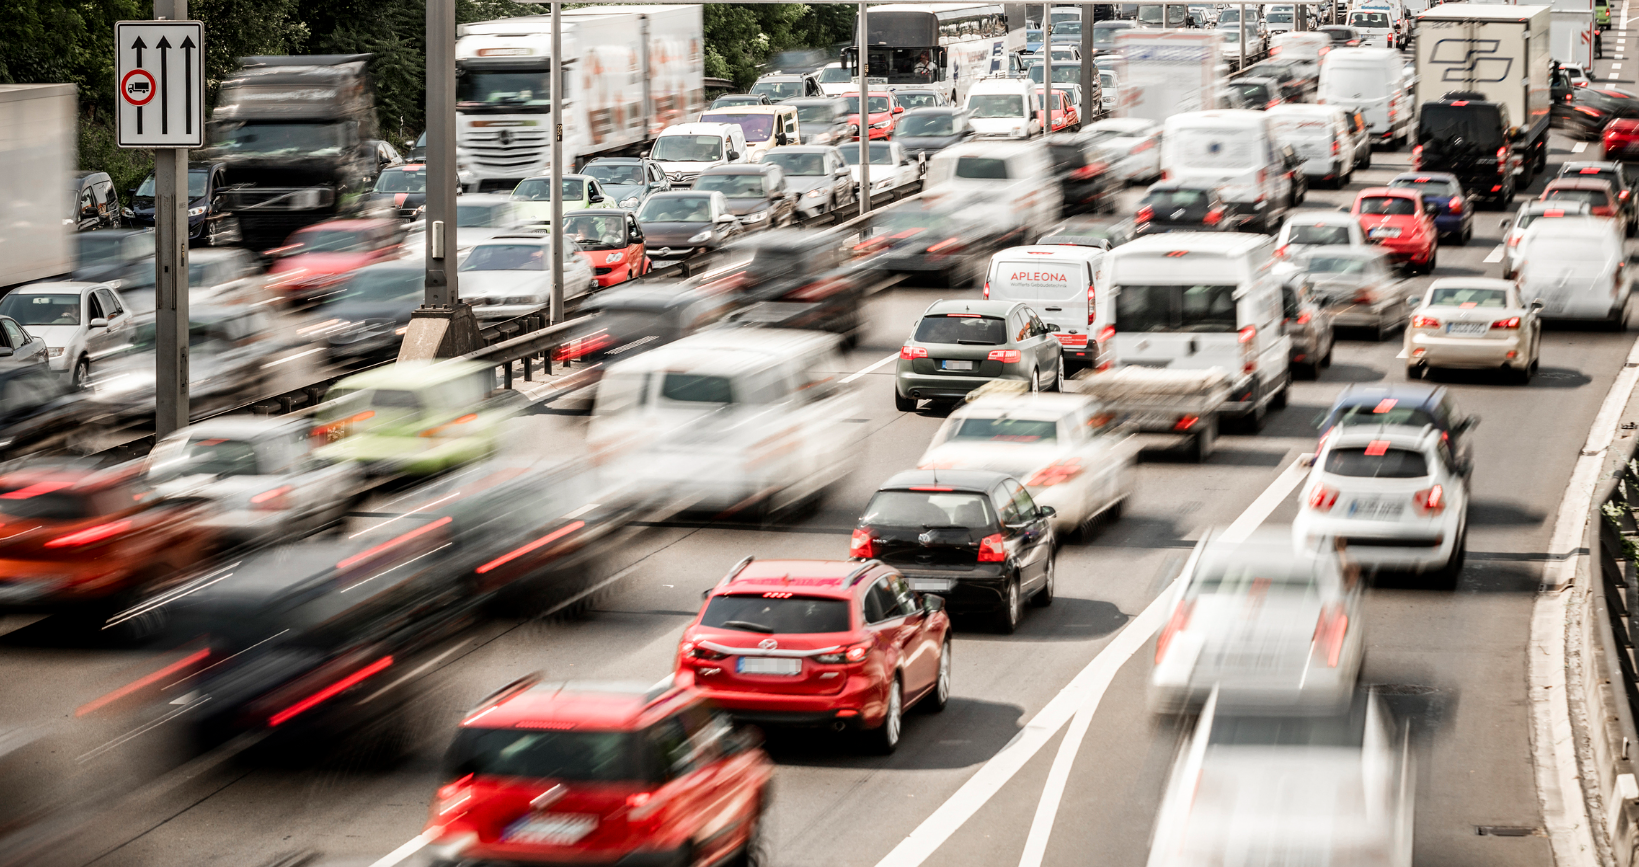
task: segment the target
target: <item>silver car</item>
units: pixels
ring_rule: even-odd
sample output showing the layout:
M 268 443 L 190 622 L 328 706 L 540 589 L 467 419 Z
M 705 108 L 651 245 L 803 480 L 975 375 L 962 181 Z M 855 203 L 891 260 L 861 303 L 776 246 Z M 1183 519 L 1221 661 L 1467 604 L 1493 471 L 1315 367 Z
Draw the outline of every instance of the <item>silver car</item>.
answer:
M 798 212 L 804 217 L 811 217 L 826 213 L 838 208 L 851 206 L 857 201 L 856 188 L 850 169 L 842 153 L 837 147 L 826 145 L 796 145 L 773 148 L 764 155 L 760 162 L 778 166 L 783 170 L 787 188 L 796 198 Z
M 1352 328 L 1367 330 L 1378 339 L 1407 323 L 1409 286 L 1400 278 L 1392 262 L 1381 248 L 1360 248 L 1344 246 L 1323 246 L 1310 249 L 1293 260 L 1295 271 L 1287 280 L 1302 283 L 1333 318 L 1334 329 Z
M 1503 245 L 1502 274 L 1503 279 L 1513 279 L 1518 269 L 1518 245 L 1527 227 L 1537 220 L 1545 217 L 1554 218 L 1568 216 L 1587 216 L 1591 214 L 1590 206 L 1587 202 L 1563 201 L 1546 202 L 1533 200 L 1522 204 L 1513 218 L 1503 218 L 1498 226 L 1506 234 Z

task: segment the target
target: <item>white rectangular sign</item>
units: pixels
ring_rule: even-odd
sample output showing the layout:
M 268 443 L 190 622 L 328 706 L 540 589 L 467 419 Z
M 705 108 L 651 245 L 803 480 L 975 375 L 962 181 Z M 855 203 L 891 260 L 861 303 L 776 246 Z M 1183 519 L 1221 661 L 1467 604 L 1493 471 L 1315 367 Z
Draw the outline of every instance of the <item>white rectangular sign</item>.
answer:
M 198 21 L 122 21 L 116 23 L 116 96 L 119 146 L 130 148 L 177 148 L 200 147 L 204 145 L 204 123 L 203 26 Z

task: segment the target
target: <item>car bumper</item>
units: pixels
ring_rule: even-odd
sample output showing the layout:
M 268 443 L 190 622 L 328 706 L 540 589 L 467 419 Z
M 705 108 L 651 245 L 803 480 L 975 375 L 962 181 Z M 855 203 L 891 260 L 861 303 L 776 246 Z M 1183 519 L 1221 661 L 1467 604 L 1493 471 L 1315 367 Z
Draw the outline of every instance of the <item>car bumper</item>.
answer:
M 356 462 L 367 475 L 430 475 L 480 459 L 493 451 L 493 445 L 487 438 L 463 437 L 442 441 L 430 438 L 381 436 L 364 433 L 354 435 L 322 447 L 315 452 L 315 458 L 331 463 Z
M 1304 660 L 1285 660 L 1290 664 L 1254 668 L 1218 666 L 1200 661 L 1201 651 L 1182 642 L 1170 647 L 1162 662 L 1153 669 L 1146 698 L 1150 711 L 1163 714 L 1189 713 L 1198 710 L 1217 688 L 1219 709 L 1248 712 L 1275 708 L 1285 712 L 1322 713 L 1340 709 L 1348 704 L 1358 676 L 1361 641 L 1352 637 L 1335 667 L 1312 655 L 1308 647 L 1301 648 Z
M 957 614 L 980 612 L 989 613 L 1002 610 L 1006 603 L 1006 591 L 1010 576 L 1004 563 L 984 563 L 965 570 L 944 570 L 908 567 L 902 564 L 896 566 L 915 590 L 940 596 L 945 600 L 947 610 Z
M 1374 306 L 1362 303 L 1329 308 L 1328 312 L 1332 315 L 1332 324 L 1334 328 L 1366 328 L 1381 329 L 1400 324 L 1405 311 L 1396 309 L 1393 305 Z
M 898 394 L 918 399 L 959 399 L 965 397 L 974 390 L 994 380 L 1026 381 L 1029 375 L 1019 369 L 1020 364 L 1004 365 L 1003 374 L 995 376 L 971 376 L 918 374 L 905 371 L 898 372 L 896 376 L 896 390 Z
M 1408 363 L 1422 363 L 1434 367 L 1475 368 L 1493 368 L 1503 366 L 1523 367 L 1529 363 L 1523 337 L 1516 329 L 1503 338 L 1473 338 L 1445 337 L 1428 333 L 1411 333 L 1406 341 Z
M 1311 550 L 1319 550 L 1336 539 L 1346 540 L 1349 560 L 1365 568 L 1417 571 L 1437 569 L 1448 563 L 1455 549 L 1460 527 L 1460 516 L 1450 512 L 1440 519 L 1396 522 L 1360 520 L 1339 517 L 1321 516 L 1306 509 L 1300 512 L 1293 525 L 1294 542 L 1299 546 Z
M 708 665 L 692 666 L 695 676 L 695 686 L 707 695 L 720 707 L 738 719 L 746 722 L 787 726 L 826 726 L 838 721 L 852 724 L 879 725 L 885 713 L 885 689 L 866 675 L 850 675 L 837 692 L 822 694 L 793 694 L 717 688 L 712 680 L 716 669 Z
M 592 851 L 555 848 L 545 851 L 507 844 L 461 846 L 446 848 L 435 842 L 427 848 L 438 864 L 458 864 L 464 867 L 683 867 L 693 863 L 687 846 L 666 850 L 643 850 L 622 852 Z
M 1372 240 L 1371 242 L 1382 248 L 1393 261 L 1400 262 L 1426 263 L 1434 252 L 1435 247 L 1417 241 L 1394 239 Z

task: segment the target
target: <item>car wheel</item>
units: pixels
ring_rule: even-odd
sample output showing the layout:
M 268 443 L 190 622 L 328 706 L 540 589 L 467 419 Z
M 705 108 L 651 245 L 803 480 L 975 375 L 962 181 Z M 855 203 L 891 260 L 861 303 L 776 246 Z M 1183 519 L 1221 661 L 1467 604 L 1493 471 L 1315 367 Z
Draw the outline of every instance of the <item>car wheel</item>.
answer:
M 1046 607 L 1052 605 L 1054 599 L 1055 583 L 1055 557 L 1050 553 L 1046 567 L 1044 584 L 1042 588 L 1032 595 L 1031 600 L 1032 605 L 1036 607 Z
M 997 630 L 1001 635 L 1014 634 L 1021 620 L 1021 602 L 1019 585 L 1016 576 L 1008 584 L 1003 594 L 1002 607 L 997 616 Z
M 764 806 L 759 804 L 756 813 L 751 819 L 746 841 L 742 845 L 740 849 L 728 863 L 732 867 L 765 867 L 772 862 L 764 828 Z
M 1052 391 L 1061 393 L 1065 391 L 1065 363 L 1061 357 L 1056 367 L 1055 380 L 1051 390 Z
M 1029 392 L 1036 393 L 1040 391 L 1039 369 L 1032 369 L 1028 380 L 1029 384 Z
M 915 411 L 918 401 L 914 398 L 899 396 L 896 391 L 894 400 L 896 410 L 900 412 L 911 412 Z
M 897 673 L 890 684 L 887 700 L 887 708 L 883 722 L 879 727 L 868 732 L 868 738 L 872 751 L 884 755 L 893 753 L 899 744 L 902 731 L 903 696 L 901 683 Z
M 1458 585 L 1465 562 L 1466 556 L 1466 526 L 1459 533 L 1459 537 L 1449 561 L 1434 573 L 1434 582 L 1438 589 L 1455 590 Z
M 948 636 L 943 640 L 939 656 L 937 676 L 933 690 L 918 705 L 918 709 L 926 713 L 939 713 L 946 709 L 951 692 L 951 661 L 952 645 Z
M 1463 246 L 1468 244 L 1472 237 L 1472 226 L 1464 228 L 1461 232 L 1456 235 L 1454 239 L 1454 244 L 1458 246 Z
M 1288 384 L 1283 386 L 1270 400 L 1270 407 L 1273 409 L 1283 409 L 1287 406 L 1289 397 L 1290 381 Z
M 85 390 L 89 388 L 90 370 L 90 363 L 87 358 L 81 357 L 74 366 L 71 377 L 71 384 L 74 390 Z
M 1372 149 L 1369 141 L 1365 150 L 1365 156 L 1358 167 L 1363 170 L 1370 169 L 1372 166 Z
M 1437 248 L 1431 250 L 1427 261 L 1419 269 L 1420 273 L 1425 274 L 1430 274 L 1437 268 Z

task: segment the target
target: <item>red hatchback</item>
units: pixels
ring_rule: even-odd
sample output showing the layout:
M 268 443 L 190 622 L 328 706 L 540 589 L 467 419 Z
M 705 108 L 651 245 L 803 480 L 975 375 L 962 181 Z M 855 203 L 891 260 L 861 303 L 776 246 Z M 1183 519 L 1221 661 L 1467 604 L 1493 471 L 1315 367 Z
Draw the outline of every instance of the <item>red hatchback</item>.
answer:
M 773 766 L 767 755 L 696 690 L 667 681 L 649 691 L 606 685 L 542 684 L 536 676 L 512 683 L 477 705 L 463 720 L 447 756 L 449 780 L 434 798 L 425 834 L 438 863 L 622 865 L 689 867 L 726 863 L 737 855 L 745 863 L 760 863 L 746 854 L 762 849 L 761 827 Z
M 1376 187 L 1363 190 L 1359 193 L 1351 212 L 1359 222 L 1369 241 L 1384 247 L 1393 259 L 1404 264 L 1411 272 L 1426 273 L 1433 271 L 1436 262 L 1438 234 L 1433 218 L 1425 209 L 1418 190 L 1411 188 Z
M 1617 119 L 1610 122 L 1603 130 L 1602 141 L 1605 158 L 1609 160 L 1622 160 L 1639 158 L 1639 119 Z
M 869 123 L 869 139 L 874 140 L 885 140 L 891 137 L 897 121 L 897 117 L 904 112 L 903 106 L 899 105 L 892 92 L 868 91 L 867 104 Z M 849 112 L 844 122 L 854 126 L 857 141 L 859 126 L 859 93 L 855 91 L 841 97 L 845 104 L 845 110 Z
M 760 723 L 853 728 L 864 733 L 878 752 L 893 752 L 900 739 L 903 711 L 920 701 L 932 713 L 944 709 L 950 694 L 950 622 L 940 598 L 914 592 L 900 572 L 878 561 L 754 560 L 747 558 L 709 592 L 700 615 L 683 633 L 676 664 L 679 674 L 692 673 L 696 685 L 737 718 Z
M 314 224 L 291 235 L 285 246 L 267 252 L 276 259 L 269 271 L 269 288 L 293 302 L 316 300 L 339 291 L 343 282 L 355 271 L 372 264 L 399 256 L 405 231 L 401 222 L 395 219 L 339 219 Z

